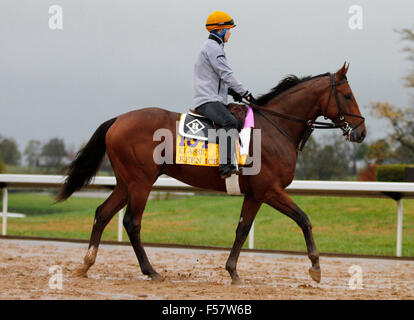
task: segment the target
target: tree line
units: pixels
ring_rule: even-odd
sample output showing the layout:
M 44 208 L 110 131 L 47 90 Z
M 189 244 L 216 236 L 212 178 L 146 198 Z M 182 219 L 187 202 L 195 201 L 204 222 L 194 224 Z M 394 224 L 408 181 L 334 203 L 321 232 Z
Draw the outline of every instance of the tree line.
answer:
M 0 172 L 12 172 L 6 168 L 9 167 L 14 168 L 14 171 L 34 172 L 35 173 L 62 173 L 65 171 L 66 167 L 75 157 L 76 153 L 66 146 L 64 140 L 57 137 L 52 138 L 46 142 L 42 143 L 41 141 L 33 139 L 29 141 L 24 149 L 23 154 L 19 150 L 19 146 L 13 137 L 4 137 L 0 135 Z M 112 170 L 106 158 L 103 164 L 101 170 L 111 172 Z M 19 170 L 15 168 L 19 166 Z
M 19 150 L 18 145 L 14 138 L 5 138 L 0 135 L 0 152 L 3 162 L 7 165 L 17 166 L 22 164 L 23 156 L 25 159 L 28 166 L 34 168 L 39 167 L 56 168 L 62 165 L 63 161 L 68 155 L 68 153 L 65 148 L 65 144 L 63 140 L 58 138 L 54 138 L 43 144 L 37 140 L 30 140 L 24 150 L 23 155 Z

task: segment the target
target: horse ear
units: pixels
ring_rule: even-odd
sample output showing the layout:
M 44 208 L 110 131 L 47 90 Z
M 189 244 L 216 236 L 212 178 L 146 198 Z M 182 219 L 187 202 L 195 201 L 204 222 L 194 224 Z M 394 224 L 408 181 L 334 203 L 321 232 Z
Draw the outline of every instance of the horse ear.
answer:
M 338 74 L 339 79 L 343 79 L 345 76 L 347 72 L 349 67 L 349 62 L 347 67 L 346 65 L 346 61 L 345 61 L 343 66 L 337 71 L 337 76 Z
M 350 63 L 348 61 L 348 65 L 346 66 L 345 73 L 345 75 L 348 71 Z

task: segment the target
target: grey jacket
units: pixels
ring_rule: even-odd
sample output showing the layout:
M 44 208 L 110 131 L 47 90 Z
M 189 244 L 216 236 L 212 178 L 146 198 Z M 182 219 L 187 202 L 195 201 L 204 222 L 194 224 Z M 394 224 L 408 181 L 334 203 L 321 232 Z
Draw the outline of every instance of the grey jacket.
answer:
M 194 90 L 193 101 L 193 107 L 195 108 L 205 103 L 217 101 L 227 104 L 228 88 L 231 88 L 242 96 L 247 92 L 247 89 L 234 77 L 233 72 L 227 62 L 224 50 L 224 44 L 221 39 L 213 34 L 210 34 L 209 38 L 204 43 L 198 56 L 194 67 L 193 86 Z

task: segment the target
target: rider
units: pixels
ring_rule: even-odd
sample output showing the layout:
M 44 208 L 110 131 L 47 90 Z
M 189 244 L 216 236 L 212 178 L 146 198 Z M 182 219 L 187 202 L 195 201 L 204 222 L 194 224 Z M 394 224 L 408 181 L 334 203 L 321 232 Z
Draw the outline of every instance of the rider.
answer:
M 227 108 L 227 95 L 232 95 L 235 101 L 241 101 L 243 97 L 251 103 L 257 103 L 252 94 L 234 77 L 233 72 L 227 62 L 224 50 L 224 43 L 228 42 L 231 33 L 230 29 L 235 27 L 234 21 L 227 13 L 219 11 L 214 11 L 207 19 L 206 28 L 210 33 L 208 38 L 204 43 L 198 56 L 194 68 L 193 86 L 194 86 L 193 106 L 198 113 L 208 118 L 221 127 L 227 132 L 232 129 L 237 130 L 237 122 L 235 118 Z M 235 141 L 235 136 L 227 138 L 227 151 L 219 153 L 228 155 L 224 161 L 220 158 L 219 171 L 222 179 L 229 177 L 232 173 L 238 173 L 231 153 L 231 141 Z

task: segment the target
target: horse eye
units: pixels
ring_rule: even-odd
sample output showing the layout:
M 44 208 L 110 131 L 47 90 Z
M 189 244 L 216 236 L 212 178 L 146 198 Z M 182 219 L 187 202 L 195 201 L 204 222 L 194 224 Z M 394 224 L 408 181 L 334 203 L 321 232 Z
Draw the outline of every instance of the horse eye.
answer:
M 350 93 L 346 93 L 348 94 L 344 94 L 345 99 L 351 100 L 352 96 L 352 94 Z

